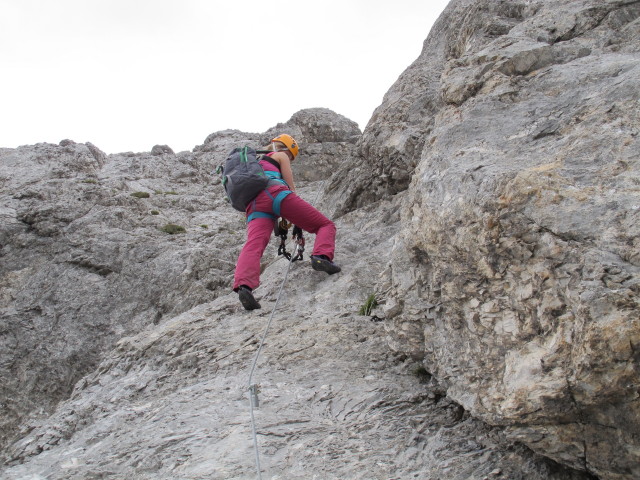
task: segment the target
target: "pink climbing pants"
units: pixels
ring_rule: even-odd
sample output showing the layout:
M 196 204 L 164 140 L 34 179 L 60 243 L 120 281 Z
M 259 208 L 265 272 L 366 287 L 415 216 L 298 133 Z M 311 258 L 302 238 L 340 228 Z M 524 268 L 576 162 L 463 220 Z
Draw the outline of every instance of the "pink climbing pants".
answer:
M 334 223 L 312 206 L 294 193 L 291 193 L 282 201 L 280 215 L 305 231 L 316 235 L 312 255 L 325 255 L 332 261 L 334 256 L 336 229 Z M 237 289 L 240 285 L 245 285 L 253 289 L 259 287 L 260 267 L 260 261 L 273 233 L 275 219 L 267 218 L 255 218 L 248 223 L 246 242 L 239 256 L 236 266 L 233 288 Z M 272 199 L 263 191 L 257 197 L 255 201 L 255 211 L 268 213 L 272 213 Z M 268 189 L 272 196 L 276 196 L 278 192 L 289 189 L 285 186 L 273 186 Z M 247 210 L 247 214 L 254 212 L 252 204 Z

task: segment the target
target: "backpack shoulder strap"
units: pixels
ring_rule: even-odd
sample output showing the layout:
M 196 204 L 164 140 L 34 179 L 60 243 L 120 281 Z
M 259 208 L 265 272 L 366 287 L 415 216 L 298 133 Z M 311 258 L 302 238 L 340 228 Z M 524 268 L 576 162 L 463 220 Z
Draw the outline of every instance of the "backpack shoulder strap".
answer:
M 280 164 L 276 161 L 270 158 L 269 156 L 265 155 L 260 155 L 258 158 L 259 162 L 260 160 L 264 160 L 274 166 L 281 172 Z

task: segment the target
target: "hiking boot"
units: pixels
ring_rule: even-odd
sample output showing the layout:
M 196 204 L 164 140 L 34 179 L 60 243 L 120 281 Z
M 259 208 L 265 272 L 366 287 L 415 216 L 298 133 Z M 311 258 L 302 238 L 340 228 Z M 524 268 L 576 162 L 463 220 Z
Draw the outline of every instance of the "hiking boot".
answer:
M 333 262 L 329 260 L 329 258 L 323 255 L 312 255 L 311 257 L 312 269 L 319 271 L 323 271 L 331 275 L 340 272 L 341 268 Z
M 252 310 L 261 308 L 261 306 L 255 299 L 250 288 L 243 285 L 238 288 L 239 299 L 241 303 L 246 310 Z

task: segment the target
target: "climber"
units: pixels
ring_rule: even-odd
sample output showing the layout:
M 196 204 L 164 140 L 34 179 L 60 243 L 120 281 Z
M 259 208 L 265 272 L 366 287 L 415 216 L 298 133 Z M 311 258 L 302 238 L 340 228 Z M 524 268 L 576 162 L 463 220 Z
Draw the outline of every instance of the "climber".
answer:
M 247 220 L 247 240 L 239 256 L 236 266 L 233 288 L 239 295 L 240 302 L 246 310 L 258 309 L 261 305 L 255 300 L 252 291 L 259 286 L 260 261 L 268 243 L 279 215 L 304 230 L 316 235 L 313 251 L 311 257 L 311 265 L 314 270 L 326 272 L 331 275 L 340 272 L 341 268 L 333 262 L 335 244 L 336 228 L 333 222 L 296 194 L 291 165 L 298 153 L 298 143 L 289 135 L 283 134 L 272 139 L 270 145 L 260 149 L 270 152 L 261 158 L 259 162 L 267 175 L 280 181 L 280 185 L 270 186 L 259 194 L 249 205 L 246 210 Z

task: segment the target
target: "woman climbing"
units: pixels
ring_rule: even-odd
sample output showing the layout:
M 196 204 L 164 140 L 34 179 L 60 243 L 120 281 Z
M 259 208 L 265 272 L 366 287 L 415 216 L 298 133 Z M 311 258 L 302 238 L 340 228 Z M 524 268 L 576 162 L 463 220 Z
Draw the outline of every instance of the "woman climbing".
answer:
M 269 151 L 259 162 L 269 177 L 277 179 L 281 184 L 270 186 L 259 194 L 249 205 L 246 210 L 247 220 L 247 239 L 237 261 L 233 288 L 239 295 L 240 302 L 246 310 L 262 308 L 255 299 L 252 292 L 259 285 L 260 261 L 272 234 L 277 217 L 281 216 L 301 229 L 316 235 L 311 261 L 313 269 L 333 274 L 340 272 L 340 267 L 333 262 L 335 244 L 336 228 L 333 222 L 296 194 L 291 165 L 298 153 L 299 148 L 297 142 L 289 135 L 283 134 L 272 139 L 271 144 L 263 149 Z

